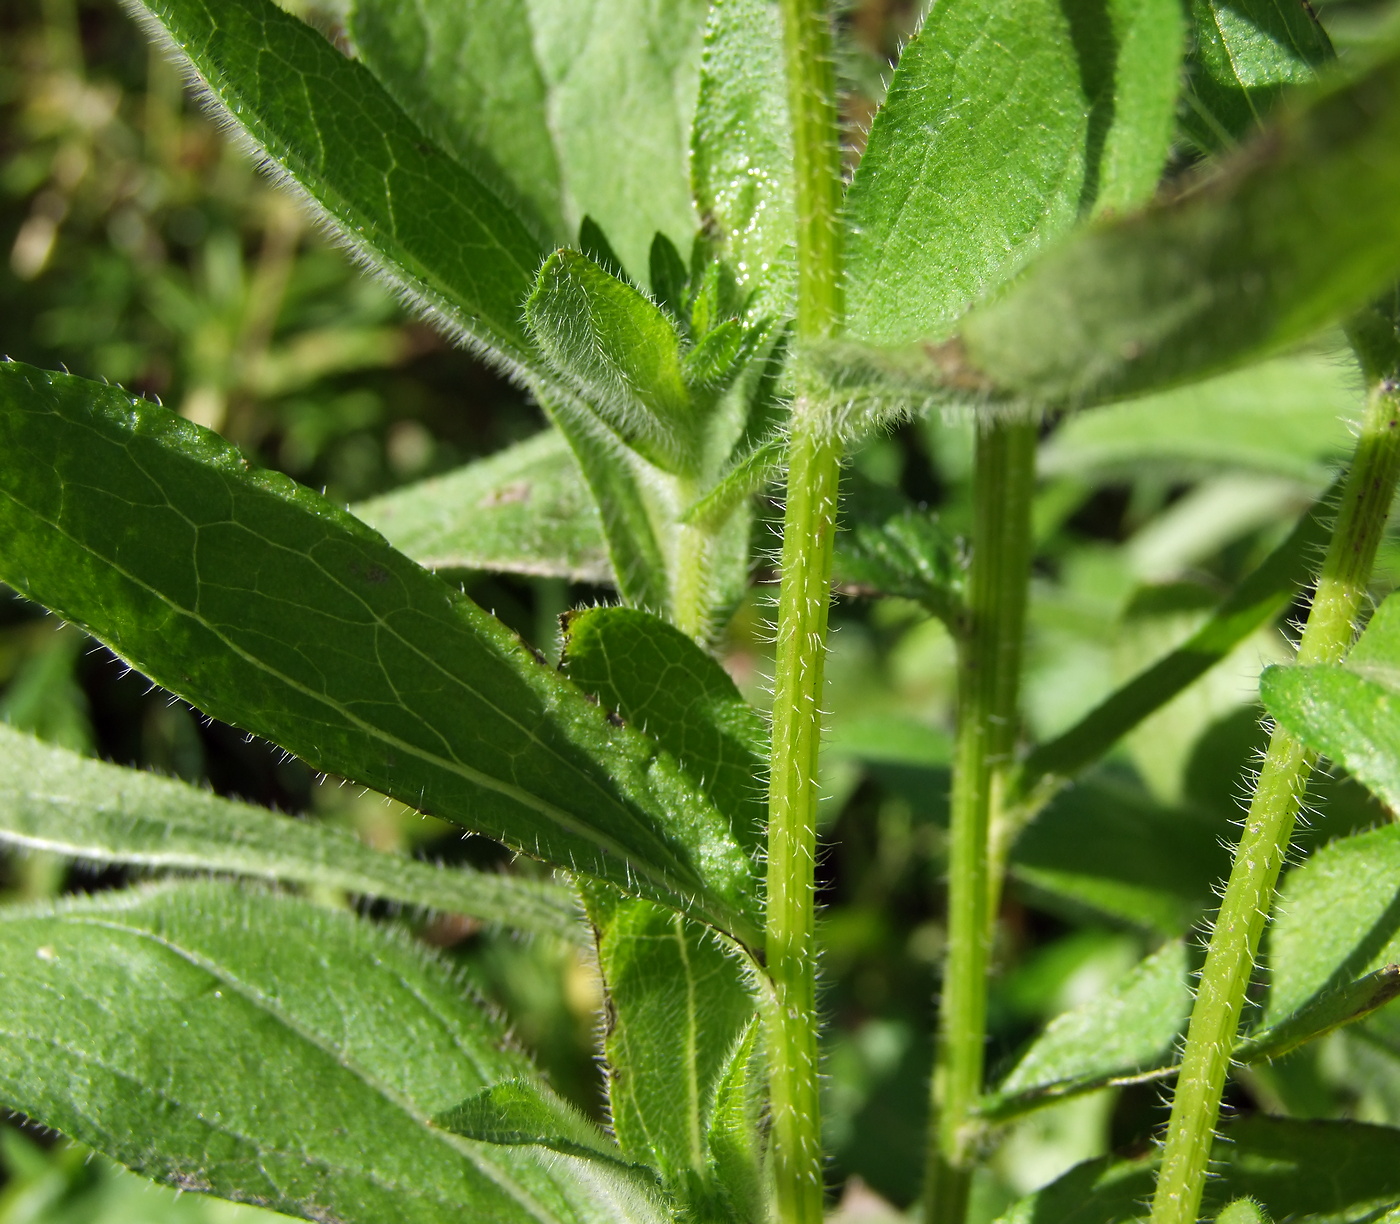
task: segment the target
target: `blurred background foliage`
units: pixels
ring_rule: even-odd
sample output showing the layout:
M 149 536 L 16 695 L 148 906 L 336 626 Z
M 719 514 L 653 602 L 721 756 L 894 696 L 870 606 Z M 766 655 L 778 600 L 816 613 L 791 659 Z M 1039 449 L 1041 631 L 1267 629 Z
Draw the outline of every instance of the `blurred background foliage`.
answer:
M 347 503 L 456 466 L 538 430 L 542 418 L 517 390 L 404 315 L 387 291 L 359 274 L 188 100 L 177 75 L 110 0 L 0 0 L 0 351 L 23 361 L 120 383 L 223 433 L 253 457 Z M 1047 426 L 1041 458 L 1026 718 L 1037 738 L 1063 730 L 1114 686 L 1187 636 L 1216 600 L 1280 541 L 1346 452 L 1360 387 L 1336 337 L 1246 375 Z M 945 629 L 914 601 L 845 595 L 834 610 L 822 889 L 830 1174 L 847 1221 L 900 1214 L 917 1193 L 938 959 L 954 653 Z M 1001 915 L 992 1001 L 993 1067 L 1007 1064 L 1040 1024 L 1102 992 L 1162 939 L 1188 931 L 1210 903 L 1261 737 L 1253 694 L 1259 668 L 1286 655 L 1287 622 L 1256 637 L 1122 742 L 1110 760 L 1055 801 L 1019 842 Z M 0 592 L 0 718 L 82 752 L 199 781 L 218 791 L 349 827 L 384 850 L 531 872 L 492 844 L 330 779 L 170 700 L 77 631 Z M 409 923 L 505 1009 L 558 1088 L 596 1116 L 603 1101 L 594 1052 L 600 990 L 593 968 L 569 949 L 480 929 L 464 919 L 384 912 L 385 920 Z M 159 1189 L 19 1119 L 0 1129 L 0 1224 L 244 1224 L 267 1214 Z M 1400 1123 L 1400 1015 L 1386 1014 L 1240 1077 L 1230 1108 Z M 1156 1086 L 1096 1092 L 1015 1123 L 978 1189 L 984 1217 L 1088 1156 L 1143 1148 L 1165 1116 Z M 911 422 L 854 455 L 847 480 L 858 501 L 900 493 L 958 530 L 967 518 L 971 431 L 966 420 Z M 899 46 L 918 20 L 913 0 L 860 0 L 843 10 L 842 63 L 853 162 Z M 550 653 L 560 610 L 609 593 L 554 581 L 461 575 L 471 595 Z M 125 884 L 130 874 L 32 855 L 0 860 L 0 904 Z M 730 625 L 722 652 L 732 675 L 763 705 L 770 538 L 754 554 L 758 586 Z M 1321 840 L 1390 818 L 1345 777 L 1321 783 L 1310 838 Z M 1321 12 L 1343 54 L 1364 45 L 1381 9 L 1373 3 L 1332 3 Z M 1377 595 L 1400 583 L 1400 541 L 1391 536 L 1378 569 Z M 334 5 L 288 5 L 341 39 Z M 1196 157 L 1184 128 L 1177 168 Z

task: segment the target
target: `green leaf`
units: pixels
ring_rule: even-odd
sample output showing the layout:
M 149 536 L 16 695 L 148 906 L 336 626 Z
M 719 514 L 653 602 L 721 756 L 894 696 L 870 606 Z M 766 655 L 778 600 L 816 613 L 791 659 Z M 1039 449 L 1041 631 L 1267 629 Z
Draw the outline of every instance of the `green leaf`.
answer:
M 841 526 L 835 542 L 834 573 L 838 582 L 856 591 L 901 596 L 919 601 L 931 613 L 956 628 L 963 614 L 966 569 L 962 544 L 941 525 L 936 514 L 918 508 L 893 491 L 854 479 L 854 473 L 847 475 Z
M 617 1146 L 601 1130 L 567 1103 L 533 1080 L 513 1079 L 486 1088 L 432 1119 L 434 1125 L 466 1138 L 503 1146 L 539 1146 L 570 1155 L 605 1159 L 623 1164 Z
M 1214 1213 L 1240 1197 L 1250 1197 L 1265 1211 L 1296 1224 L 1369 1224 L 1400 1203 L 1400 1130 L 1354 1122 L 1300 1121 L 1256 1115 L 1225 1126 L 1215 1145 L 1203 1209 Z M 1045 1188 L 1021 1200 L 999 1218 L 998 1224 L 1118 1224 L 1141 1217 L 1142 1204 L 1151 1197 L 1157 1157 L 1122 1162 L 1108 1157 L 1081 1164 Z
M 463 1218 L 560 1224 L 665 1218 L 643 1183 L 606 1166 L 471 1143 L 429 1126 L 428 1118 L 491 1084 L 535 1075 L 484 1008 L 464 995 L 451 969 L 399 936 L 346 913 L 275 895 L 209 883 L 143 892 L 112 893 L 48 908 L 0 910 L 0 969 L 6 985 L 0 1010 L 0 1094 L 6 1105 L 103 1151 L 139 1173 L 184 1188 L 266 1206 L 304 1219 L 362 1224 L 448 1224 Z
M 1117 741 L 1231 653 L 1246 638 L 1284 613 L 1299 589 L 1310 578 L 1318 553 L 1329 539 L 1338 486 L 1333 485 L 1300 520 L 1288 537 L 1220 604 L 1208 620 L 1183 643 L 1118 689 L 1066 731 L 1036 748 L 1026 759 L 1017 786 L 1022 795 L 1029 793 L 1048 778 L 1071 778 L 1105 754 Z
M 707 1138 L 719 1088 L 729 1071 L 733 1049 L 753 1019 L 755 1008 L 737 958 L 708 931 L 648 901 L 620 897 L 597 887 L 587 889 L 588 911 L 599 933 L 599 961 L 609 1005 L 609 1025 L 604 1039 L 612 1128 L 626 1158 L 653 1166 L 682 1200 L 702 1200 L 712 1195 L 716 1175 Z
M 1329 843 L 1284 877 L 1269 944 L 1270 987 L 1264 1023 L 1277 1026 L 1286 1018 L 1378 972 L 1392 971 L 1400 961 L 1400 907 L 1396 901 L 1395 881 L 1400 872 L 1400 826 L 1390 825 Z
M 767 0 L 719 0 L 711 6 L 706 30 L 697 106 L 691 137 L 691 177 L 696 204 L 704 224 L 714 227 L 741 289 L 757 293 L 759 312 L 791 313 L 793 244 L 796 223 L 792 176 L 793 154 L 778 8 Z
M 661 231 L 677 244 L 688 244 L 696 226 L 688 191 L 687 142 L 695 96 L 706 5 L 700 0 L 427 0 L 407 6 L 391 0 L 356 0 L 351 24 L 359 54 L 408 112 L 466 164 L 486 161 L 530 204 L 556 244 L 571 242 L 585 216 L 591 216 L 607 232 L 624 265 L 635 273 L 645 267 L 653 233 Z
M 774 435 L 759 443 L 737 460 L 727 474 L 685 512 L 680 522 L 712 530 L 724 523 L 745 500 L 778 478 L 787 454 L 787 439 L 785 435 Z
M 227 112 L 266 159 L 269 168 L 307 199 L 360 260 L 392 282 L 409 300 L 449 332 L 485 348 L 513 366 L 529 365 L 530 347 L 519 313 L 544 253 L 538 240 L 477 173 L 440 151 L 401 110 L 364 66 L 345 58 L 318 33 L 267 0 L 134 0 L 131 7 L 161 39 L 177 47 L 219 108 Z
M 1175 0 L 1031 1 L 1010 7 L 981 0 L 957 0 L 934 5 L 920 33 L 905 47 L 849 193 L 849 330 L 854 339 L 895 345 L 943 333 L 973 299 L 1012 274 L 1035 250 L 1097 204 L 1122 208 L 1152 193 L 1170 145 L 1182 36 L 1180 9 Z
M 600 606 L 566 614 L 561 667 L 572 680 L 659 743 L 729 819 L 736 839 L 752 854 L 762 848 L 767 808 L 762 786 L 767 757 L 767 729 L 761 716 L 745 701 L 725 669 L 685 634 L 657 617 L 638 610 Z
M 1225 1207 L 1217 1217 L 1217 1224 L 1272 1224 L 1271 1219 L 1254 1199 L 1242 1198 L 1235 1200 Z
M 545 882 L 460 868 L 449 869 L 371 850 L 354 836 L 330 826 L 277 815 L 263 808 L 232 802 L 175 780 L 90 760 L 0 726 L 0 842 L 92 861 L 131 864 L 152 868 L 223 872 L 329 887 L 475 917 L 491 922 L 577 942 L 583 932 L 576 903 L 568 890 Z
M 1313 95 L 1309 105 L 1289 110 L 1264 136 L 1190 191 L 1114 224 L 1096 226 L 1037 261 L 1009 294 L 970 313 L 958 342 L 933 351 L 928 359 L 934 382 L 979 386 L 988 394 L 1070 405 L 1102 402 L 1203 377 L 1282 349 L 1364 304 L 1392 279 L 1400 265 L 1400 216 L 1393 203 L 1400 190 L 1400 55 L 1393 51 L 1361 76 Z
M 649 279 L 654 300 L 683 325 L 688 319 L 689 312 L 687 302 L 689 283 L 689 270 L 673 242 L 663 234 L 658 233 L 654 236 L 649 255 Z
M 576 391 L 630 447 L 666 471 L 693 473 L 699 461 L 700 437 L 682 367 L 679 336 L 674 323 L 643 295 L 578 252 L 558 251 L 545 263 L 526 306 L 526 321 L 537 344 L 553 364 L 570 378 Z
M 24 594 L 90 630 L 140 670 L 217 718 L 266 736 L 320 768 L 336 772 L 552 862 L 615 882 L 751 939 L 755 904 L 751 865 L 717 811 L 691 788 L 669 758 L 631 729 L 616 727 L 568 681 L 540 663 L 499 622 L 397 552 L 363 524 L 282 476 L 250 470 L 238 452 L 216 436 L 116 389 L 8 363 L 0 371 L 0 528 L 7 540 L 0 575 Z
M 1400 597 L 1392 595 L 1375 614 L 1344 666 L 1269 667 L 1261 678 L 1261 698 L 1276 722 L 1343 767 L 1394 811 L 1400 811 Z
M 557 431 L 548 430 L 476 462 L 352 507 L 353 513 L 385 536 L 397 548 L 428 569 L 473 570 L 567 578 L 572 581 L 611 584 L 612 575 L 599 514 L 566 441 Z
M 708 1123 L 707 1142 L 719 1185 L 731 1217 L 757 1224 L 767 1218 L 767 1202 L 762 1174 L 765 1126 L 762 1119 L 764 1078 L 761 1063 L 761 1027 L 755 1018 L 733 1046 L 726 1067 L 718 1081 Z
M 1207 152 L 1236 143 L 1258 126 L 1288 86 L 1304 84 L 1314 79 L 1319 68 L 1333 56 L 1330 43 L 1308 5 L 1277 0 L 1191 0 L 1190 9 L 1193 35 L 1183 126 L 1196 146 Z
M 979 1109 L 990 1120 L 1012 1117 L 1032 1107 L 1113 1083 L 1160 1076 L 1177 1063 L 1177 1041 L 1191 1012 L 1192 1000 L 1187 949 L 1181 940 L 1172 940 L 1143 961 L 1105 994 L 1054 1018 Z
M 1336 462 L 1349 454 L 1354 444 L 1347 425 L 1359 416 L 1360 404 L 1353 365 L 1328 356 L 1310 354 L 1285 357 L 1197 384 L 1077 415 L 1064 420 L 1040 451 L 1036 470 L 1043 476 L 1071 476 L 1105 482 L 1134 478 L 1149 470 L 1175 480 L 1198 478 L 1229 468 L 1283 476 L 1321 488 L 1331 480 Z
M 1075 911 L 1086 909 L 1169 935 L 1185 934 L 1212 902 L 1212 886 L 1229 871 L 1229 855 L 1222 842 L 1230 831 L 1224 817 L 1207 811 L 1164 808 L 1139 789 L 1105 778 L 1091 778 L 1058 795 L 1020 836 L 1011 853 L 1011 877 L 1049 899 L 1058 899 Z

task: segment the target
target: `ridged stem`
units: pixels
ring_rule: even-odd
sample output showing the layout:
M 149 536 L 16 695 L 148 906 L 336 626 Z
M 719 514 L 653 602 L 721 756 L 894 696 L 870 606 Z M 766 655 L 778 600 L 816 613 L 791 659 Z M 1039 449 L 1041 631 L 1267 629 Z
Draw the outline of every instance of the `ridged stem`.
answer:
M 1208 949 L 1192 1013 L 1151 1214 L 1151 1224 L 1196 1224 L 1232 1049 L 1260 938 L 1273 905 L 1276 883 L 1316 758 L 1287 732 L 1273 730 Z M 1296 657 L 1299 665 L 1339 663 L 1349 651 L 1375 557 L 1400 474 L 1400 396 L 1392 383 L 1382 382 L 1370 396 L 1335 527 Z
M 775 1218 L 782 1224 L 821 1224 L 823 1201 L 818 1065 L 818 1020 L 815 1001 L 814 872 L 816 842 L 817 772 L 833 539 L 839 480 L 840 448 L 819 394 L 812 394 L 799 369 L 797 398 L 793 404 L 777 616 L 768 845 L 766 961 L 774 992 L 768 1015 Z M 824 0 L 782 0 L 786 76 L 794 139 L 798 277 L 796 334 L 799 346 L 829 338 L 840 328 L 842 309 L 839 215 L 842 185 L 829 18 Z
M 924 1196 L 926 1224 L 963 1224 L 978 1147 L 975 1108 L 982 1088 L 986 1031 L 987 977 L 993 930 L 992 909 L 1000 884 L 992 875 L 990 848 L 992 825 L 1003 800 L 1016 745 L 1022 645 L 1030 556 L 1036 430 L 1032 421 L 988 420 L 979 426 L 974 473 L 972 551 L 966 618 L 959 644 L 958 709 L 950 819 L 948 942 L 940 1005 L 940 1020 Z

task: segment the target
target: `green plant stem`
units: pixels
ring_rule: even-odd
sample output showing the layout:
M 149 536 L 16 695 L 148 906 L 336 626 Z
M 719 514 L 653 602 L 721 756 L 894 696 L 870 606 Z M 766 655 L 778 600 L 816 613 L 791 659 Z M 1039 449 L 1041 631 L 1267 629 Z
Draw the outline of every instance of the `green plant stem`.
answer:
M 766 960 L 775 998 L 768 1015 L 775 1217 L 782 1224 L 820 1224 L 823 1202 L 818 1066 L 818 1021 L 815 1002 L 814 892 L 818 752 L 840 449 L 820 396 L 809 395 L 800 369 L 792 416 L 776 638 L 768 848 Z M 838 224 L 842 185 L 829 20 L 824 0 L 782 0 L 785 64 L 795 149 L 798 279 L 796 332 L 799 343 L 823 340 L 836 334 L 842 318 L 841 266 Z
M 1003 419 L 985 422 L 979 427 L 974 475 L 974 520 L 966 618 L 959 646 L 958 721 L 951 804 L 947 957 L 943 983 L 925 1188 L 925 1213 L 928 1224 L 961 1224 L 965 1216 L 977 1146 L 976 1104 L 982 1089 L 987 1004 L 986 983 L 993 928 L 992 908 L 1000 887 L 989 866 L 992 824 L 1004 801 L 1017 739 L 1019 678 L 1029 568 L 1036 431 L 1033 421 Z
M 1254 969 L 1256 950 L 1274 900 L 1274 890 L 1316 757 L 1280 728 L 1273 730 L 1222 902 L 1213 930 L 1192 1013 L 1152 1210 L 1151 1224 L 1195 1224 L 1199 1211 L 1216 1123 L 1242 1006 Z M 1354 640 L 1357 619 L 1400 473 L 1400 397 L 1392 384 L 1381 383 L 1369 398 L 1351 470 L 1345 483 L 1338 518 L 1297 654 L 1299 665 L 1333 664 L 1342 661 Z

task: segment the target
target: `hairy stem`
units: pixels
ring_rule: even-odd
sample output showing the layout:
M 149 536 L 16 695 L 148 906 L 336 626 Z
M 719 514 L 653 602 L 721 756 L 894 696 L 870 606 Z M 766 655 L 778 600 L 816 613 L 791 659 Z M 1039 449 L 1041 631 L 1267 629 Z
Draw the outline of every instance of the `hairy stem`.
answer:
M 1000 885 L 991 868 L 991 832 L 1005 795 L 1016 743 L 1019 679 L 1030 552 L 1036 433 L 1034 423 L 1022 420 L 992 420 L 979 427 L 974 475 L 974 517 L 967 615 L 959 650 L 958 721 L 951 803 L 948 945 L 940 1008 L 940 1028 L 934 1081 L 924 1203 L 927 1224 L 963 1224 L 977 1151 L 976 1103 L 982 1089 L 987 1004 L 986 983 L 993 927 L 992 910 Z
M 1152 1209 L 1151 1224 L 1196 1224 L 1215 1128 L 1242 1006 L 1253 972 L 1257 947 L 1274 899 L 1274 891 L 1315 757 L 1285 731 L 1274 729 L 1260 773 L 1207 954 L 1192 1014 Z M 1370 396 L 1335 528 L 1297 654 L 1297 663 L 1306 665 L 1339 663 L 1351 647 L 1357 618 L 1400 473 L 1400 397 L 1393 383 L 1381 382 Z
M 840 451 L 819 396 L 810 395 L 799 370 L 799 393 L 793 405 L 776 639 L 768 847 L 766 958 L 775 994 L 768 1015 L 775 1213 L 780 1224 L 820 1224 L 823 1212 L 818 1069 L 818 1022 L 815 1003 L 814 891 L 818 756 L 827 624 Z M 842 317 L 841 271 L 838 223 L 842 184 L 829 20 L 824 0 L 782 0 L 786 73 L 795 147 L 798 278 L 796 333 L 799 343 L 819 341 L 837 333 Z

